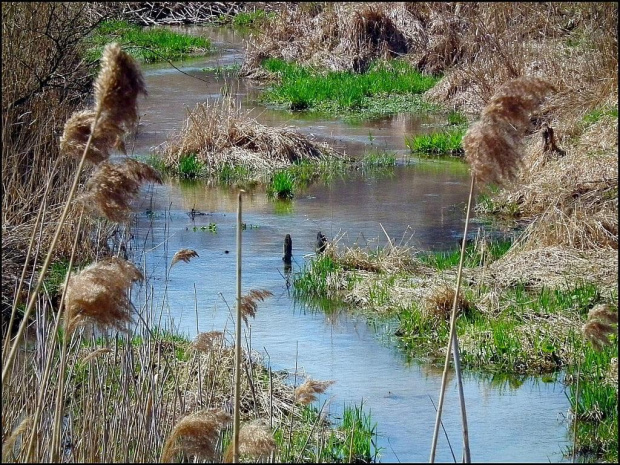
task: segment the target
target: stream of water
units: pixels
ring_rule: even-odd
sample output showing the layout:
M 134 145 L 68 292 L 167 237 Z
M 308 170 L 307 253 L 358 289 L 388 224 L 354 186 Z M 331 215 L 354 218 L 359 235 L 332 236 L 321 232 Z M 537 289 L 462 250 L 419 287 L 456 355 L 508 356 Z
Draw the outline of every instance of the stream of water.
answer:
M 394 323 L 368 324 L 365 319 L 341 312 L 327 314 L 296 302 L 291 295 L 290 278 L 281 261 L 283 237 L 288 233 L 293 238 L 293 273 L 300 271 L 314 251 L 314 242 L 319 229 L 329 238 L 339 237 L 343 243 L 378 246 L 391 239 L 419 250 L 454 248 L 462 232 L 469 181 L 467 170 L 445 162 L 399 164 L 394 170 L 370 177 L 360 173 L 326 184 L 314 184 L 289 203 L 269 201 L 263 189 L 246 193 L 243 200 L 243 259 L 242 292 L 264 288 L 275 294 L 258 305 L 256 317 L 250 321 L 251 345 L 274 370 L 298 371 L 314 379 L 336 381 L 320 399 L 335 417 L 342 414 L 343 406 L 362 403 L 378 426 L 381 462 L 415 462 L 428 460 L 435 418 L 435 410 L 441 382 L 441 371 L 428 365 L 408 361 L 396 347 Z M 192 338 L 199 332 L 234 328 L 229 306 L 234 307 L 236 270 L 235 235 L 237 196 L 235 190 L 173 180 L 145 191 L 137 212 L 135 260 L 145 267 L 157 306 L 162 309 L 162 326 L 171 326 Z M 376 146 L 405 156 L 404 137 L 442 124 L 438 117 L 401 115 L 356 124 L 299 113 L 271 110 L 256 104 L 257 87 L 241 79 L 227 80 L 202 68 L 242 62 L 242 39 L 234 32 L 218 29 L 199 30 L 212 38 L 220 51 L 217 55 L 176 64 L 183 73 L 167 64 L 143 67 L 149 96 L 140 101 L 141 122 L 133 150 L 134 155 L 145 155 L 183 125 L 187 109 L 202 101 L 220 98 L 225 82 L 245 109 L 251 107 L 253 116 L 265 126 L 294 126 L 299 132 L 322 139 L 355 157 Z M 467 404 L 472 461 L 484 462 L 522 462 L 561 461 L 569 442 L 565 417 L 569 407 L 563 384 L 530 377 L 517 380 L 465 372 L 464 391 Z M 443 422 L 459 462 L 462 443 L 456 381 L 451 379 L 447 389 Z M 199 257 L 168 270 L 172 256 L 181 247 L 198 251 Z M 444 434 L 439 435 L 437 461 L 454 461 Z M 193 208 L 206 214 L 192 218 L 186 213 Z

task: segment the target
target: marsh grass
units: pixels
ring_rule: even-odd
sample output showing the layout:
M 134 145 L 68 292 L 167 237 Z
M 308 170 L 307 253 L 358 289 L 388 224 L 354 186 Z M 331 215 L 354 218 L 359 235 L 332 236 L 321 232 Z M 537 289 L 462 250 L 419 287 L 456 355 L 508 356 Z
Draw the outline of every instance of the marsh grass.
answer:
M 285 105 L 292 110 L 311 110 L 332 113 L 338 113 L 344 111 L 359 111 L 369 106 L 369 99 L 380 96 L 387 101 L 392 94 L 404 94 L 411 95 L 423 93 L 435 84 L 436 78 L 420 74 L 405 62 L 376 62 L 364 75 L 350 72 L 319 72 L 277 59 L 268 59 L 263 64 L 264 68 L 278 77 L 279 82 L 265 93 L 264 99 L 269 102 Z
M 405 144 L 410 150 L 412 154 L 435 155 L 463 156 L 462 140 L 465 130 L 463 129 L 455 129 L 441 132 L 405 137 Z
M 87 53 L 87 58 L 93 62 L 100 58 L 104 45 L 112 41 L 120 42 L 123 46 L 134 58 L 146 63 L 181 59 L 191 56 L 204 55 L 213 49 L 209 39 L 179 33 L 163 27 L 143 27 L 135 25 L 123 20 L 108 20 L 100 24 L 89 39 L 91 46 Z

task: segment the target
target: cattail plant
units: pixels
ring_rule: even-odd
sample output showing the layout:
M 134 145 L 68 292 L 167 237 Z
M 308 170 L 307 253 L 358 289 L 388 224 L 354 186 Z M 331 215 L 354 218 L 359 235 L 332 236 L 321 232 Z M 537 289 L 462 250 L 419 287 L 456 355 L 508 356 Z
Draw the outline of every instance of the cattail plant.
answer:
M 457 335 L 455 329 L 458 299 L 464 259 L 467 233 L 476 178 L 482 182 L 492 182 L 500 185 L 512 181 L 516 176 L 520 167 L 522 158 L 521 141 L 530 123 L 530 114 L 539 107 L 547 93 L 556 89 L 550 84 L 541 78 L 522 77 L 507 82 L 499 88 L 482 111 L 480 119 L 470 126 L 462 141 L 466 159 L 470 165 L 472 174 L 462 244 L 450 321 L 449 339 L 443 373 L 431 450 L 430 463 L 434 462 L 439 429 L 440 425 L 450 357 L 453 351 L 458 386 L 463 428 L 463 461 L 470 463 L 469 439 L 465 404 L 460 369 L 460 360 Z

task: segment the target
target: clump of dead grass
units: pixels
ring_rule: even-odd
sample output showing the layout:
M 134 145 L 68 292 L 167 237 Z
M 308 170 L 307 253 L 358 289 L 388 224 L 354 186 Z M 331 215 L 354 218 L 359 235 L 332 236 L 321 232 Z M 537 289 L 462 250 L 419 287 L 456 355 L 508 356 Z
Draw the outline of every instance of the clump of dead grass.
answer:
M 259 173 L 289 166 L 292 163 L 305 160 L 316 161 L 332 157 L 341 157 L 326 144 L 318 143 L 288 128 L 271 128 L 260 124 L 249 116 L 249 111 L 243 111 L 235 102 L 225 99 L 220 103 L 209 103 L 199 104 L 192 110 L 188 110 L 188 116 L 183 129 L 166 143 L 161 152 L 165 166 L 175 171 L 183 157 L 193 155 L 205 166 L 207 173 L 211 175 L 218 172 L 225 166 L 240 166 Z
M 196 350 L 208 353 L 214 350 L 223 346 L 224 340 L 224 333 L 220 331 L 212 331 L 208 332 L 202 332 L 198 334 L 192 344 L 192 345 Z
M 119 330 L 125 330 L 126 324 L 133 321 L 131 314 L 132 305 L 127 295 L 127 290 L 134 281 L 142 280 L 143 276 L 139 269 L 131 263 L 116 257 L 111 257 L 92 264 L 70 277 L 66 287 L 65 306 L 67 325 L 67 330 L 70 334 L 79 326 L 89 323 L 93 323 L 103 328 L 115 328 Z
M 164 445 L 161 456 L 161 462 L 171 462 L 177 453 L 183 453 L 187 458 L 192 456 L 197 459 L 214 461 L 218 460 L 219 454 L 217 446 L 221 430 L 230 423 L 231 419 L 230 414 L 218 409 L 210 409 L 188 415 L 179 421 L 174 427 L 167 439 Z
M 270 456 L 276 449 L 276 444 L 273 435 L 265 421 L 261 419 L 255 419 L 244 424 L 239 431 L 239 455 L 258 459 L 264 462 L 268 460 Z M 224 455 L 224 462 L 231 463 L 233 459 L 234 448 L 231 442 Z
M 435 290 L 425 301 L 425 309 L 427 316 L 428 316 L 438 321 L 446 321 L 450 319 L 451 314 L 455 297 L 455 290 L 451 287 L 444 286 Z M 459 293 L 456 306 L 457 315 L 465 315 L 469 313 L 470 309 L 470 303 L 460 291 Z

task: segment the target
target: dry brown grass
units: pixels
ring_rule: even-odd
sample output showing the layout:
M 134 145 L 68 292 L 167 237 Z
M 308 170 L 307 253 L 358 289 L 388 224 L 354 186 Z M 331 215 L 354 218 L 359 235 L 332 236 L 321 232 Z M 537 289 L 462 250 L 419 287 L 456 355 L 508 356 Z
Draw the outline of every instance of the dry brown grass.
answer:
M 451 287 L 440 287 L 427 298 L 425 304 L 425 308 L 427 315 L 436 320 L 441 321 L 449 321 L 452 310 L 455 296 L 455 290 Z M 456 306 L 457 315 L 466 314 L 470 311 L 470 304 L 460 291 L 459 293 Z
M 212 331 L 208 332 L 203 332 L 198 334 L 192 344 L 195 349 L 203 352 L 208 353 L 218 348 L 223 346 L 224 340 L 224 333 L 220 331 Z
M 115 328 L 119 330 L 126 330 L 125 325 L 133 321 L 131 314 L 132 305 L 127 295 L 127 291 L 133 282 L 144 279 L 142 273 L 131 263 L 118 258 L 108 258 L 92 264 L 70 277 L 67 286 L 65 304 L 68 331 L 72 332 L 79 326 L 89 323 L 93 323 L 103 328 Z
M 169 168 L 176 169 L 181 158 L 193 153 L 203 163 L 210 174 L 217 172 L 225 165 L 246 167 L 253 171 L 262 172 L 285 167 L 296 161 L 307 160 L 318 160 L 330 157 L 338 157 L 337 153 L 326 145 L 314 142 L 307 137 L 286 128 L 272 128 L 261 125 L 255 120 L 249 117 L 249 111 L 242 111 L 236 103 L 224 99 L 221 103 L 199 104 L 192 110 L 188 111 L 188 117 L 182 130 L 167 142 L 161 153 L 165 164 Z

